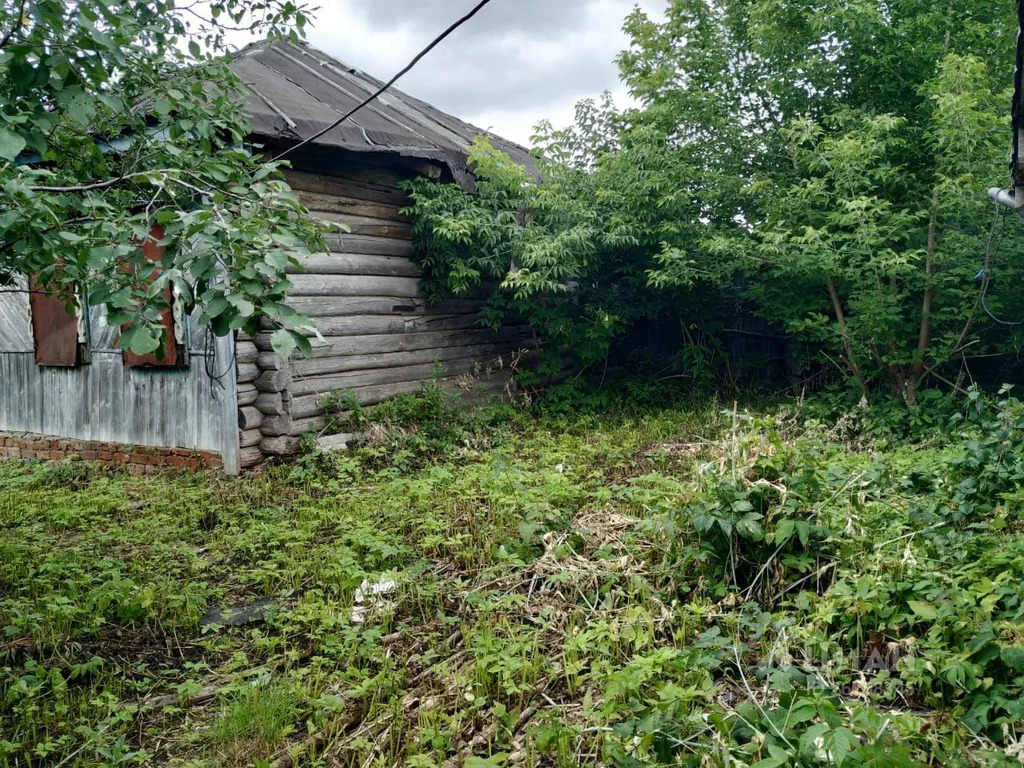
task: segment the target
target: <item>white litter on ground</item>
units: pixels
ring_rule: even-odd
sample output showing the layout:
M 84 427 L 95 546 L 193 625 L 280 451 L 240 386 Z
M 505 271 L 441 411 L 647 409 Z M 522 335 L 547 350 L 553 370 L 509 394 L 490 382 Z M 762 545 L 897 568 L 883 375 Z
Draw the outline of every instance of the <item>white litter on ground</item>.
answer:
M 393 594 L 397 591 L 398 585 L 397 580 L 384 578 L 383 574 L 378 581 L 364 580 L 355 593 L 351 619 L 352 623 L 357 624 L 364 623 L 369 615 L 375 611 L 387 609 L 393 604 L 386 597 Z

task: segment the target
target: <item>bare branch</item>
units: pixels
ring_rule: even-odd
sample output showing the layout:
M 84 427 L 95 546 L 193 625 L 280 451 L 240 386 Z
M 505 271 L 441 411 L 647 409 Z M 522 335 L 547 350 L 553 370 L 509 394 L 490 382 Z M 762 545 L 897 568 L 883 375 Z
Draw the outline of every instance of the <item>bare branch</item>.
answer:
M 21 29 L 24 16 L 24 11 L 26 3 L 26 0 L 21 0 L 13 23 L 11 27 L 0 41 L 0 49 L 6 46 L 17 31 Z
M 110 188 L 133 178 L 154 175 L 163 174 L 169 177 L 174 174 L 181 173 L 181 169 L 172 168 L 129 173 L 106 181 L 80 185 L 64 186 L 29 186 L 30 190 L 36 192 L 68 193 L 81 192 Z

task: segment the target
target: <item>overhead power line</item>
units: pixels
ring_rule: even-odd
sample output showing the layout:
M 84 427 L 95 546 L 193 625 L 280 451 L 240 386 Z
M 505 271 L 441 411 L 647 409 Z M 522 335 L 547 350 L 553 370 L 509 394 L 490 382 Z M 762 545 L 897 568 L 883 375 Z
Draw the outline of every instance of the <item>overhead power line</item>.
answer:
M 375 100 L 403 76 L 413 69 L 420 60 L 456 30 L 471 19 L 492 0 L 482 0 L 477 5 L 447 28 L 423 49 L 401 70 L 387 82 L 360 103 L 329 125 L 313 135 L 286 149 L 276 156 L 275 160 L 280 159 L 329 132 L 350 118 L 360 110 Z

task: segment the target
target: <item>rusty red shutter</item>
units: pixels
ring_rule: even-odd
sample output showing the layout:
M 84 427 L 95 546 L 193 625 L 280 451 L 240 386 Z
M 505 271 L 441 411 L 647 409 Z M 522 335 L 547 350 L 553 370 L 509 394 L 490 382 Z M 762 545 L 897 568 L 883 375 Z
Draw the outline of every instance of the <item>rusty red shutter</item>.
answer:
M 79 320 L 76 313 L 69 313 L 64 299 L 55 293 L 49 295 L 40 288 L 35 278 L 29 278 L 29 295 L 33 333 L 35 344 L 35 361 L 38 366 L 75 367 L 85 361 L 85 350 L 79 339 Z
M 170 286 L 165 289 L 164 297 L 168 307 L 163 312 L 162 319 L 164 338 L 165 356 L 160 358 L 154 353 L 143 355 L 138 355 L 128 350 L 122 350 L 123 364 L 127 367 L 178 367 L 180 356 L 174 333 L 173 303 L 173 296 Z M 162 239 L 164 235 L 164 229 L 158 225 L 151 228 L 151 239 L 146 240 L 142 247 L 143 252 L 146 258 L 159 264 L 162 260 L 165 247 L 158 244 L 158 240 Z

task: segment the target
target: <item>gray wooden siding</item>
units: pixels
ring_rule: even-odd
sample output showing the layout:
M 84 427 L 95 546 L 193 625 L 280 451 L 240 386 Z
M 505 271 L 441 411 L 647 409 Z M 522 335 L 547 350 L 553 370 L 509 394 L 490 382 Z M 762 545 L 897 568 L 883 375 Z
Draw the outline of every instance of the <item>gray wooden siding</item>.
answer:
M 0 352 L 35 352 L 30 322 L 29 296 L 27 292 L 27 282 L 22 278 L 16 278 L 16 282 L 9 286 L 0 285 Z M 0 383 L 5 381 L 0 378 Z
M 103 309 L 90 310 L 90 364 L 68 369 L 36 366 L 26 294 L 0 290 L 0 430 L 25 431 L 78 439 L 214 451 L 220 454 L 228 472 L 238 472 L 237 387 L 231 364 L 234 343 L 227 337 L 206 345 L 205 330 L 197 329 L 192 318 L 189 326 L 197 335 L 191 346 L 188 370 L 125 369 L 117 343 L 117 329 L 107 326 Z M 215 383 L 207 373 L 207 345 L 213 357 L 209 368 L 219 374 L 228 368 L 230 372 Z

